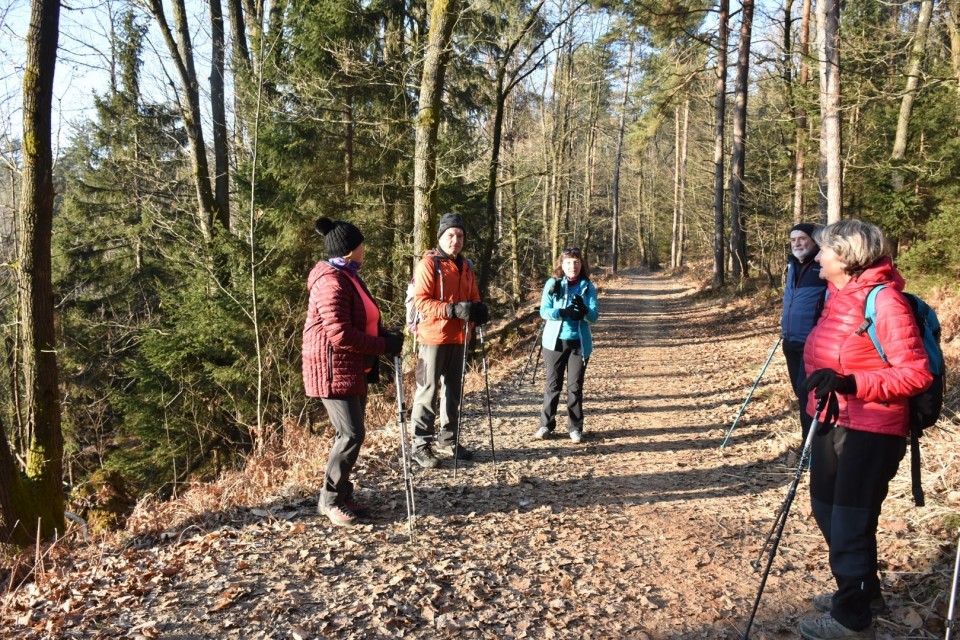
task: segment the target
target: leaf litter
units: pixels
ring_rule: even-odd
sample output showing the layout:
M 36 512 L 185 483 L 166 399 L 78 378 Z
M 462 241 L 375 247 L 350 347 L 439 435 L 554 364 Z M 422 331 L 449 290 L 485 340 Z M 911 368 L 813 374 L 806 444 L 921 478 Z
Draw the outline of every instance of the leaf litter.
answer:
M 469 372 L 463 437 L 478 459 L 460 466 L 455 480 L 448 460 L 439 470 L 413 469 L 418 516 L 413 540 L 409 535 L 390 391 L 370 400 L 368 437 L 356 473 L 360 499 L 377 507 L 370 522 L 348 529 L 336 528 L 316 512 L 316 494 L 330 442 L 287 425 L 276 454 L 249 464 L 272 500 L 257 500 L 256 482 L 241 475 L 172 503 L 141 503 L 130 532 L 91 543 L 63 541 L 27 576 L 9 567 L 0 613 L 2 636 L 24 638 L 447 638 L 741 638 L 760 577 L 751 567 L 793 476 L 800 436 L 784 363 L 775 358 L 725 450 L 718 448 L 778 331 L 779 305 L 771 300 L 745 299 L 719 304 L 676 277 L 625 272 L 603 283 L 602 310 L 585 387 L 586 430 L 580 446 L 559 434 L 546 441 L 534 441 L 543 375 L 516 385 L 531 344 L 525 341 L 511 350 L 493 340 L 489 354 L 497 466 L 493 466 L 479 365 Z M 902 464 L 881 517 L 879 538 L 882 575 L 892 611 L 877 622 L 880 639 L 942 637 L 952 562 L 956 504 L 955 424 L 946 424 L 924 440 L 928 507 L 916 510 L 910 499 L 908 464 Z M 794 638 L 796 622 L 812 613 L 809 597 L 832 588 L 826 552 L 810 512 L 803 480 L 752 631 L 753 638 Z M 523 330 L 527 341 L 537 334 L 531 322 Z M 279 468 L 285 480 L 271 484 Z

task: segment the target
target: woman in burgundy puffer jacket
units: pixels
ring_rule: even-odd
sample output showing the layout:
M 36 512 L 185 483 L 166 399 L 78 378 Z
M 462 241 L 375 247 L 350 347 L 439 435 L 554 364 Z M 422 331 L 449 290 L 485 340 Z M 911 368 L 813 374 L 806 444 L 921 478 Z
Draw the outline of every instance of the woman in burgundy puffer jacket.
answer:
M 318 509 L 337 526 L 352 526 L 358 517 L 369 514 L 369 508 L 353 500 L 353 486 L 348 478 L 357 460 L 365 435 L 364 419 L 368 382 L 377 382 L 378 356 L 382 354 L 400 354 L 403 342 L 402 334 L 385 331 L 380 320 L 380 311 L 358 273 L 364 258 L 364 237 L 357 227 L 347 222 L 321 218 L 316 223 L 316 229 L 324 238 L 324 247 L 330 259 L 316 263 L 308 278 L 309 302 L 303 334 L 302 367 L 305 389 L 308 396 L 321 398 L 336 432 L 335 441 L 331 449 Z
M 799 623 L 800 636 L 809 640 L 832 638 L 876 638 L 872 615 L 885 609 L 878 576 L 876 535 L 881 506 L 904 453 L 909 432 L 909 397 L 927 388 L 933 382 L 920 334 L 910 306 L 902 293 L 905 281 L 893 265 L 883 234 L 877 226 L 855 219 L 830 224 L 814 234 L 821 249 L 817 259 L 821 266 L 820 277 L 828 281 L 828 295 L 820 320 L 808 337 L 804 352 L 807 390 L 812 391 L 806 409 L 812 414 L 817 401 L 835 391 L 840 412 L 835 427 L 813 439 L 811 458 L 811 499 L 814 516 L 828 546 L 830 565 L 838 590 L 813 598 L 814 606 L 825 615 Z M 867 294 L 877 285 L 887 285 L 876 295 L 876 332 L 889 361 L 884 363 L 866 330 L 865 307 Z

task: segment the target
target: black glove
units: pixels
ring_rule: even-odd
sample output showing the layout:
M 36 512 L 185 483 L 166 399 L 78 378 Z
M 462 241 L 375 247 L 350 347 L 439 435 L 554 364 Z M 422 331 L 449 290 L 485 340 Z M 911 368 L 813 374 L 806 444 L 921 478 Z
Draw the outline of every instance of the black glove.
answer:
M 383 336 L 386 342 L 385 351 L 386 355 L 401 355 L 405 336 L 401 333 L 388 332 Z
M 483 302 L 478 302 L 476 303 L 472 303 L 470 321 L 476 324 L 484 324 L 488 322 L 490 318 L 488 307 Z
M 827 402 L 826 411 L 818 425 L 815 433 L 820 436 L 827 435 L 836 424 L 839 417 L 839 405 L 836 394 L 830 394 Z
M 568 314 L 567 315 L 568 319 L 575 321 L 581 321 L 585 316 L 585 312 L 580 310 L 575 306 L 568 307 L 567 310 Z
M 568 318 L 569 318 L 573 310 L 572 308 L 559 308 L 558 313 L 559 317 L 563 319 Z
M 844 376 L 837 374 L 834 370 L 827 368 L 823 368 L 812 372 L 806 379 L 804 383 L 804 387 L 808 392 L 815 389 L 814 398 L 821 399 L 827 396 L 832 392 L 844 394 L 852 394 L 856 392 L 856 381 L 853 375 Z
M 470 321 L 471 319 L 472 308 L 474 303 L 467 301 L 454 303 L 454 317 L 464 320 Z
M 584 316 L 588 313 L 588 308 L 581 295 L 576 295 L 573 297 L 573 301 L 572 305 L 574 309 L 578 311 Z

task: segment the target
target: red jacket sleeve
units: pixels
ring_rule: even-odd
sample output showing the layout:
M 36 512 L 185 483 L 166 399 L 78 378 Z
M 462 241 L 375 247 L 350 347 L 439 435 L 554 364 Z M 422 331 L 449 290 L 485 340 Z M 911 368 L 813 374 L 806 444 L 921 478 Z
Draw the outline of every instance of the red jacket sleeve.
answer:
M 857 397 L 870 402 L 886 402 L 894 399 L 912 396 L 928 388 L 933 380 L 923 342 L 909 303 L 899 291 L 886 287 L 876 295 L 876 333 L 888 361 L 889 367 L 870 371 L 856 371 Z

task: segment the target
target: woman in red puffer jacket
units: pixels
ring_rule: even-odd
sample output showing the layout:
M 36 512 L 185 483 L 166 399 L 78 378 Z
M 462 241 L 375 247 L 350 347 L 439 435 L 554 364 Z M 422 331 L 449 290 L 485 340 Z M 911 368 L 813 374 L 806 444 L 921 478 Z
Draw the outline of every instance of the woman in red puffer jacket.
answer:
M 885 609 L 877 568 L 877 526 L 882 504 L 903 455 L 909 430 L 909 397 L 926 389 L 933 382 L 921 336 L 908 301 L 903 297 L 904 280 L 891 261 L 883 233 L 874 225 L 856 220 L 837 222 L 815 232 L 814 240 L 819 244 L 820 277 L 828 281 L 828 295 L 820 320 L 807 339 L 804 351 L 807 390 L 812 391 L 806 409 L 812 414 L 818 400 L 836 392 L 839 414 L 835 427 L 813 438 L 811 458 L 811 500 L 815 519 L 828 545 L 831 570 L 838 586 L 835 592 L 814 596 L 813 605 L 825 615 L 799 623 L 800 636 L 809 640 L 833 638 L 876 638 L 872 615 Z M 866 330 L 865 307 L 867 294 L 877 285 L 887 285 L 876 295 L 876 333 L 889 361 L 884 363 Z
M 349 479 L 365 437 L 364 420 L 368 382 L 376 382 L 379 354 L 400 354 L 403 342 L 402 334 L 385 331 L 380 320 L 380 311 L 358 273 L 364 259 L 364 237 L 357 227 L 347 222 L 320 218 L 315 227 L 324 238 L 324 246 L 329 258 L 316 264 L 308 278 L 309 302 L 303 334 L 302 367 L 305 389 L 308 396 L 321 398 L 336 432 L 336 438 L 330 453 L 318 508 L 335 525 L 351 527 L 359 516 L 366 515 L 370 509 L 353 500 L 353 486 Z

